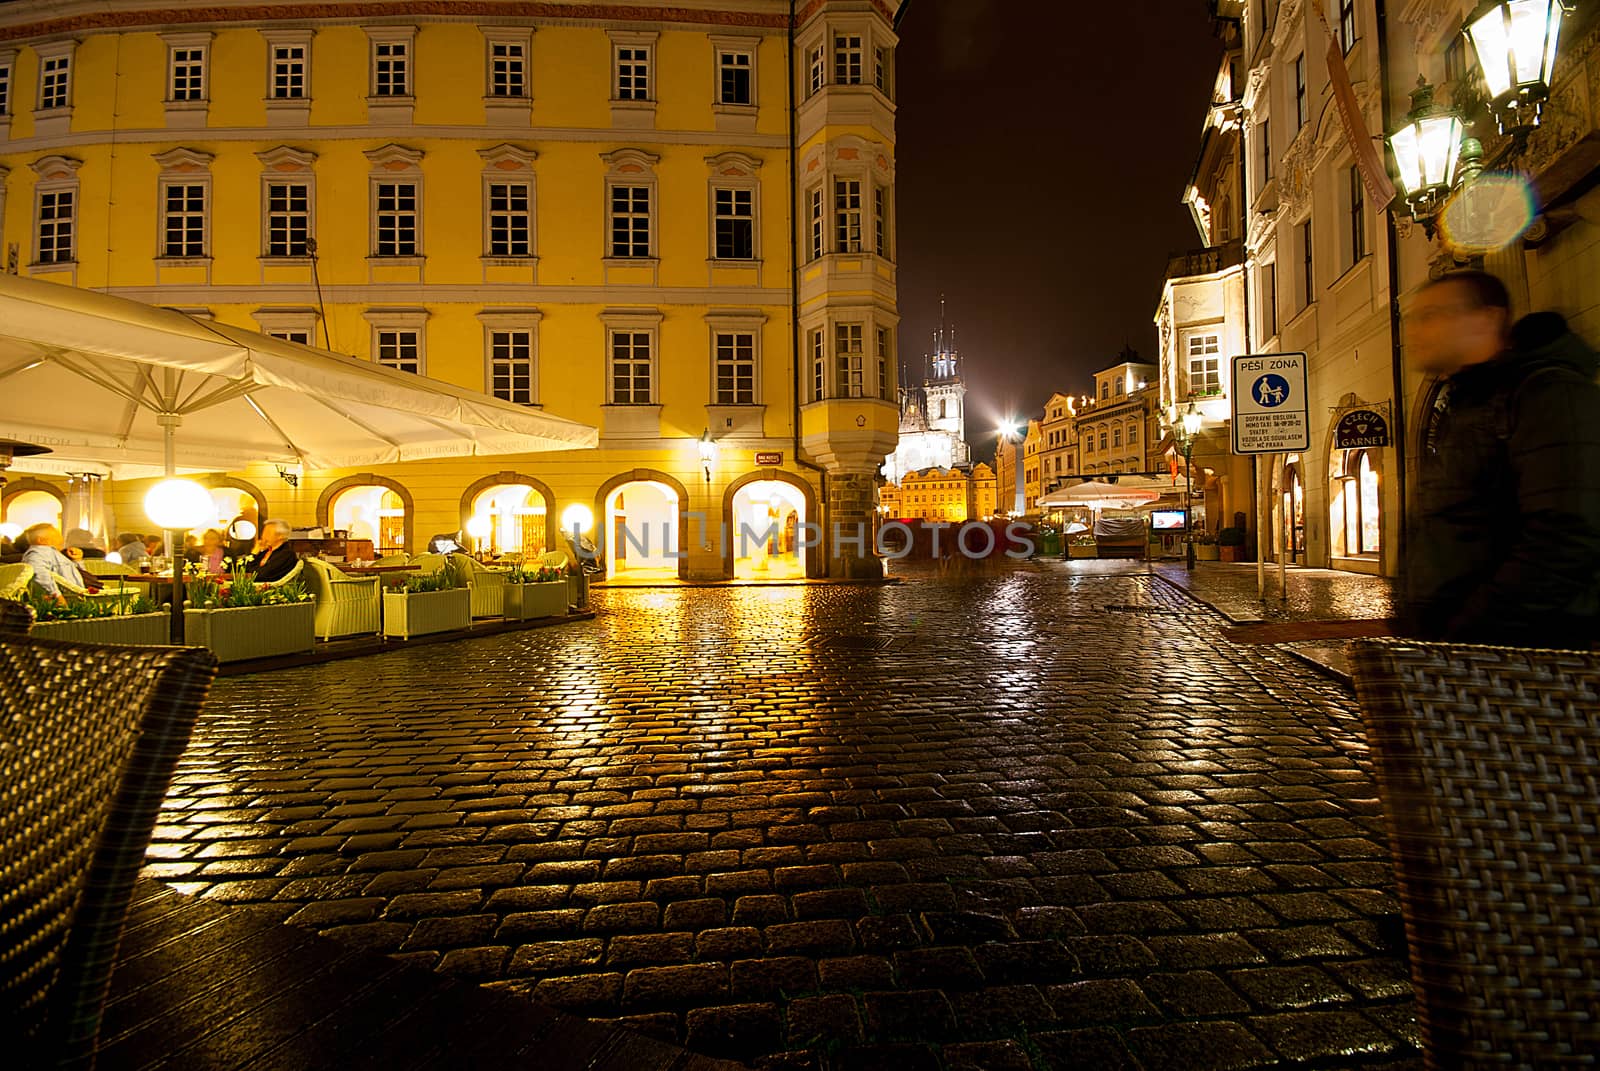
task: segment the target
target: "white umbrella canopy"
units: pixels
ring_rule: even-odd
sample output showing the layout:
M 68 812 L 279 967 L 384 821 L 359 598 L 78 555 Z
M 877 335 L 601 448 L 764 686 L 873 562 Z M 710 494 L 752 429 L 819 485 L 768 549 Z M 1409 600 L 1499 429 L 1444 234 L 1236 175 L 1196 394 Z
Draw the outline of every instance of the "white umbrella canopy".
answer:
M 78 461 L 120 477 L 176 471 L 221 471 L 260 461 L 336 469 L 417 459 L 593 448 L 597 443 L 596 429 L 441 382 L 233 327 L 91 291 L 12 276 L 0 276 L 0 435 L 49 446 L 54 453 L 17 461 L 15 468 L 60 471 Z
M 1037 504 L 1044 508 L 1085 507 L 1093 509 L 1122 509 L 1133 508 L 1158 500 L 1163 492 L 1152 488 L 1127 486 L 1099 481 L 1086 481 L 1080 484 L 1053 492 L 1038 499 Z

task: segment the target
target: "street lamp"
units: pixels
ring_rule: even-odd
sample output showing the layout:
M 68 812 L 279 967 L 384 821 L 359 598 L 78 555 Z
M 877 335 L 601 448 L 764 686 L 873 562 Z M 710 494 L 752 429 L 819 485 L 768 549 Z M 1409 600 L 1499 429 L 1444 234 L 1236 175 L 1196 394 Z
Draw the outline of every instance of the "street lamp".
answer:
M 1193 570 L 1195 561 L 1192 518 L 1192 454 L 1193 446 L 1203 423 L 1203 415 L 1198 411 L 1193 394 L 1191 392 L 1187 410 L 1183 413 L 1176 429 L 1185 461 L 1185 521 L 1186 569 Z
M 169 478 L 156 483 L 145 496 L 145 507 L 148 518 L 165 530 L 172 556 L 172 596 L 170 638 L 172 645 L 184 644 L 183 538 L 185 531 L 205 524 L 215 514 L 215 506 L 208 491 L 194 481 L 178 478 Z
M 1475 47 L 1500 133 L 1538 126 L 1543 104 L 1548 98 L 1562 19 L 1570 11 L 1567 0 L 1484 0 L 1466 21 L 1465 31 Z
M 1425 222 L 1431 228 L 1433 218 L 1454 189 L 1463 146 L 1463 122 L 1455 111 L 1441 107 L 1434 102 L 1434 88 L 1420 75 L 1417 86 L 1411 93 L 1412 106 L 1405 125 L 1388 138 L 1395 157 L 1401 190 L 1414 219 Z
M 712 478 L 712 471 L 716 461 L 718 448 L 716 444 L 711 438 L 707 427 L 697 445 L 699 457 L 701 464 L 705 481 L 709 484 Z
M 1025 509 L 1023 502 L 1025 494 L 1023 483 L 1021 451 L 1014 459 L 1015 481 L 1014 496 L 1010 508 L 1006 511 L 1008 515 L 1015 516 L 1020 515 Z M 1021 430 L 1021 426 L 1016 422 L 1008 420 L 1001 422 L 997 427 L 998 440 L 996 458 L 996 468 L 998 477 L 1000 451 L 1004 443 L 1012 442 Z M 997 510 L 998 512 L 1000 491 L 997 485 Z

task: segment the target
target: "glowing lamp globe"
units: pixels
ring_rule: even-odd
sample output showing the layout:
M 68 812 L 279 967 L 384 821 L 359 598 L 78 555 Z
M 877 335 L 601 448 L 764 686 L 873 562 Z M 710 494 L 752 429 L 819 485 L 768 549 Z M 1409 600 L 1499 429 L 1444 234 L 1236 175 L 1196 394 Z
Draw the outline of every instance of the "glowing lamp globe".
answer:
M 1187 410 L 1182 416 L 1182 425 L 1185 436 L 1192 439 L 1202 428 L 1203 416 L 1196 408 L 1195 403 L 1191 401 Z
M 488 517 L 480 514 L 472 517 L 466 523 L 466 533 L 474 539 L 481 540 L 487 538 L 492 530 L 492 524 Z
M 1568 9 L 1565 0 L 1485 0 L 1466 20 L 1465 31 L 1477 52 L 1482 73 L 1501 130 L 1538 125 L 1541 106 L 1548 98 L 1562 19 Z
M 148 518 L 162 528 L 172 530 L 197 528 L 203 525 L 214 515 L 215 507 L 209 492 L 197 483 L 182 478 L 169 478 L 156 483 L 147 494 L 144 503 Z
M 1405 125 L 1391 135 L 1389 141 L 1396 163 L 1401 191 L 1415 218 L 1421 219 L 1433 216 L 1455 186 L 1461 155 L 1463 124 L 1458 114 L 1434 104 L 1434 88 L 1419 76 L 1418 86 L 1411 93 L 1412 106 Z
M 110 564 L 122 564 L 122 556 L 117 551 L 111 551 L 105 554 L 104 560 Z
M 14 539 L 21 535 L 23 529 L 21 525 L 11 522 L 0 523 L 0 536 L 10 539 Z
M 593 513 L 588 507 L 580 503 L 573 503 L 564 510 L 561 516 L 561 528 L 567 532 L 586 532 L 592 528 L 594 521 Z

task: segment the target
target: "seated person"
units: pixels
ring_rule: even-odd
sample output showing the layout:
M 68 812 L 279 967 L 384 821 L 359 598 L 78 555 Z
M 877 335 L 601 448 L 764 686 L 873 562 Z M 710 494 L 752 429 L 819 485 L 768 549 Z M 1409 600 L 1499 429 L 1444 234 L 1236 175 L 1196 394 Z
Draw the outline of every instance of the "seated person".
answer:
M 105 549 L 101 546 L 100 541 L 91 531 L 81 528 L 75 528 L 65 533 L 63 549 L 69 552 L 76 550 L 81 553 L 69 554 L 75 560 L 105 558 Z
M 223 562 L 225 557 L 224 536 L 219 529 L 208 529 L 203 534 L 201 546 L 195 560 L 203 564 L 207 573 L 213 575 L 220 574 L 223 570 Z
M 60 604 L 66 604 L 65 593 L 56 581 L 64 580 L 80 588 L 97 591 L 100 586 L 97 580 L 84 572 L 61 551 L 62 533 L 54 525 L 43 523 L 29 527 L 22 535 L 28 540 L 28 549 L 24 552 L 22 561 L 34 568 L 33 587 Z
M 274 582 L 288 575 L 300 559 L 286 541 L 292 529 L 288 523 L 280 520 L 268 520 L 262 527 L 257 551 L 243 562 L 244 567 L 258 583 Z
M 140 560 L 150 556 L 145 544 L 143 536 L 135 533 L 123 533 L 118 536 L 116 550 L 124 564 L 136 564 Z

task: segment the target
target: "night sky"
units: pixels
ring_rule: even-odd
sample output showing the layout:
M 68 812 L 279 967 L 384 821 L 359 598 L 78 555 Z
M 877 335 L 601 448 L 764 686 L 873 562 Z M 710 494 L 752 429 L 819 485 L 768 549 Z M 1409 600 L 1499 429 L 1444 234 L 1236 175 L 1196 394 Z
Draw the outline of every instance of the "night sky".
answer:
M 977 457 L 992 457 L 995 425 L 1000 417 L 1037 415 L 1053 388 L 1088 393 L 1091 373 L 1114 362 L 1125 343 L 1152 360 L 1156 351 L 1155 313 L 1167 254 L 1201 244 L 1187 210 L 1179 201 L 1199 150 L 1201 125 L 1222 50 L 1201 0 L 914 0 L 899 28 L 897 150 L 900 359 L 918 369 L 938 325 L 940 293 L 945 294 L 968 384 L 967 435 Z

